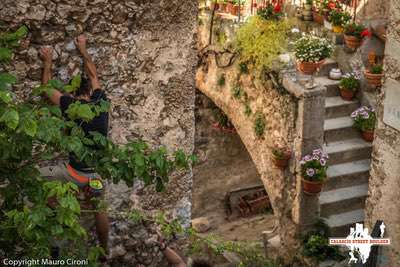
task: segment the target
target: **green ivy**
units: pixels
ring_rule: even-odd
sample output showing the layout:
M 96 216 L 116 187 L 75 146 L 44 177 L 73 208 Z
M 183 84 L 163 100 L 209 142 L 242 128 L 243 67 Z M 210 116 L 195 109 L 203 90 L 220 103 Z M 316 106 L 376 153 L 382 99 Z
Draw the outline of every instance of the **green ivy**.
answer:
M 265 129 L 266 125 L 266 123 L 264 115 L 260 114 L 257 114 L 257 115 L 254 122 L 254 129 L 255 135 L 259 138 L 261 138 L 264 134 Z
M 225 75 L 226 74 L 221 74 L 219 77 L 217 82 L 220 87 L 224 86 L 226 82 Z
M 233 87 L 232 88 L 232 96 L 236 99 L 240 99 L 243 95 L 243 91 L 241 87 L 239 86 L 241 85 L 237 85 Z
M 244 113 L 248 118 L 252 113 L 252 111 L 250 106 L 249 103 L 246 102 L 244 106 Z

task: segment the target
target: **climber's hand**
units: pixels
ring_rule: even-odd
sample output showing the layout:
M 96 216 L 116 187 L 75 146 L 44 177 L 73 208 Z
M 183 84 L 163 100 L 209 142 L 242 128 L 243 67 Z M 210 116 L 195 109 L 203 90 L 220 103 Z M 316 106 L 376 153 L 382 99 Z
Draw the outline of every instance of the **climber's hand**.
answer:
M 45 64 L 51 64 L 53 56 L 53 49 L 51 47 L 45 46 L 40 49 L 40 55 L 42 59 Z
M 85 35 L 81 34 L 83 35 L 79 35 L 75 40 L 75 44 L 79 51 L 83 54 L 86 52 L 86 46 L 87 40 L 85 36 Z

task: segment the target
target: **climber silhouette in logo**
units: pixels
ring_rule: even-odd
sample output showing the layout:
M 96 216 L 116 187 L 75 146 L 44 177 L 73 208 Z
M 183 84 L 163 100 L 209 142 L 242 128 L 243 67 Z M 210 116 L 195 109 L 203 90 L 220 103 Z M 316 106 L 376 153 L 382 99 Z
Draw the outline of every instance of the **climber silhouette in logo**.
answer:
M 104 190 L 104 183 L 99 175 L 94 171 L 93 167 L 79 161 L 74 153 L 70 153 L 68 162 L 53 166 L 45 167 L 40 170 L 43 177 L 74 183 L 79 187 L 80 191 L 78 196 L 82 209 L 96 209 L 93 200 L 99 199 L 103 196 Z M 95 65 L 86 48 L 87 41 L 85 35 L 80 35 L 75 41 L 76 46 L 83 58 L 85 72 L 89 79 L 82 78 L 79 88 L 72 94 L 64 94 L 55 89 L 47 97 L 53 104 L 59 106 L 65 119 L 70 120 L 66 112 L 70 105 L 78 101 L 84 104 L 93 103 L 95 106 L 103 100 L 107 100 L 105 92 L 102 90 Z M 99 241 L 104 250 L 107 252 L 108 245 L 109 221 L 106 212 L 95 210 L 95 219 L 91 218 L 82 220 L 87 229 L 86 223 L 92 225 L 94 221 Z M 108 120 L 109 116 L 108 112 L 102 112 L 89 122 L 78 119 L 74 121 L 80 125 L 84 132 L 86 137 L 90 138 L 90 132 L 97 132 L 107 137 L 108 133 Z M 50 47 L 43 47 L 40 52 L 43 61 L 44 67 L 42 82 L 45 86 L 52 78 L 52 67 L 53 49 Z M 56 199 L 49 199 L 49 206 L 57 205 Z M 94 150 L 97 147 L 93 146 Z

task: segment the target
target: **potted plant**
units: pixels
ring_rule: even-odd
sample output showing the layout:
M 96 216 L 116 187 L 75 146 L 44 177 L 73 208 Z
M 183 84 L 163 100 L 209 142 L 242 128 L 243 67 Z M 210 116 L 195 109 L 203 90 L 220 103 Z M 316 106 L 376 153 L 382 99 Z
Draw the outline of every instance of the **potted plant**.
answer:
M 313 17 L 312 16 L 312 0 L 306 0 L 306 2 L 304 6 L 303 13 L 303 19 L 306 21 L 312 21 Z
M 305 74 L 311 75 L 323 64 L 324 60 L 332 54 L 333 50 L 333 46 L 327 39 L 318 37 L 313 35 L 306 35 L 298 39 L 295 43 L 295 56 L 297 60 L 298 69 Z
M 337 10 L 332 10 L 330 14 L 330 22 L 331 20 L 333 32 L 338 33 L 342 33 L 344 29 L 343 27 L 350 21 L 351 17 L 351 15 L 350 14 L 346 12 L 342 12 Z
M 275 5 L 273 5 L 269 3 L 264 7 L 257 10 L 257 15 L 267 20 L 272 20 L 270 19 L 279 20 L 283 15 L 283 13 L 281 11 L 281 7 L 279 3 Z
M 321 149 L 316 149 L 311 154 L 304 156 L 300 162 L 302 178 L 303 186 L 303 191 L 308 194 L 317 194 L 321 192 L 323 184 L 327 176 L 327 170 L 328 166 L 327 165 L 328 155 L 324 153 Z
M 371 67 L 370 70 L 365 70 L 364 75 L 367 81 L 368 85 L 374 88 L 380 87 L 382 85 L 382 81 L 381 81 L 384 74 L 383 73 L 383 66 L 381 65 L 375 65 Z
M 223 13 L 227 12 L 226 9 L 227 11 L 227 7 L 228 1 L 226 0 L 222 0 L 219 5 L 220 7 L 220 12 L 224 12 Z
M 233 8 L 233 2 L 232 0 L 228 0 L 227 3 L 225 11 L 227 13 L 231 13 Z
M 312 12 L 313 18 L 313 20 L 317 23 L 321 25 L 323 25 L 324 21 L 324 14 L 323 5 L 323 1 L 316 1 L 316 5 L 314 7 Z
M 216 121 L 213 125 L 214 128 L 224 132 L 234 132 L 235 130 L 234 126 L 233 126 L 228 117 L 223 111 L 217 108 L 216 107 L 213 111 L 213 114 Z
M 272 156 L 273 162 L 275 166 L 281 169 L 285 169 L 286 168 L 291 157 L 291 153 L 289 149 L 278 146 L 277 146 L 272 149 Z
M 239 7 L 241 11 L 242 11 L 244 3 L 245 3 L 245 0 L 232 0 L 233 5 L 231 9 L 231 14 L 235 16 L 238 16 L 239 11 Z M 240 8 L 239 6 L 240 3 Z
M 210 5 L 210 9 L 211 11 L 215 9 L 215 10 L 219 10 L 220 6 L 219 8 L 219 4 L 218 0 L 212 0 Z
M 354 111 L 351 115 L 351 116 L 354 120 L 354 125 L 357 129 L 361 130 L 363 139 L 368 142 L 372 142 L 374 138 L 374 132 L 376 120 L 376 116 L 375 111 L 372 107 L 363 106 Z
M 353 23 L 349 23 L 351 24 L 347 24 L 344 28 L 344 40 L 347 47 L 354 49 L 356 49 L 361 46 L 363 38 L 368 36 L 369 37 L 371 36 L 371 32 L 367 29 L 361 24 Z
M 344 75 L 340 82 L 339 88 L 341 96 L 344 100 L 351 101 L 354 97 L 360 85 L 359 77 L 355 74 L 351 73 L 349 74 Z

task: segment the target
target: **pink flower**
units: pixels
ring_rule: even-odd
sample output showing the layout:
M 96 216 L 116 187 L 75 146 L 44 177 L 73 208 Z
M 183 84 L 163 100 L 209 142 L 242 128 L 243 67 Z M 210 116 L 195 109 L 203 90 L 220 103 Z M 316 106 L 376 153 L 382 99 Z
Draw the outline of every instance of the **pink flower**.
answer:
M 306 171 L 306 174 L 310 177 L 314 176 L 315 172 L 316 171 L 312 168 L 308 168 Z

